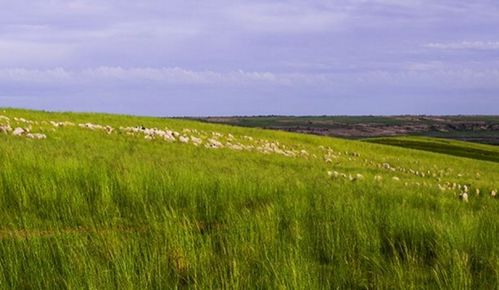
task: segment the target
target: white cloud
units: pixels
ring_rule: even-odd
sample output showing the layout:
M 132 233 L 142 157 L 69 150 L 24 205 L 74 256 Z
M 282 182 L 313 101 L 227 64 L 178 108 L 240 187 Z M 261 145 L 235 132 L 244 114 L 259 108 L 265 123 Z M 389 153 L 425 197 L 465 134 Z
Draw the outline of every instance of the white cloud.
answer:
M 46 64 L 48 62 L 59 62 L 69 58 L 73 50 L 73 46 L 70 44 L 52 43 L 12 40 L 0 40 L 0 66 L 8 67 L 9 66 L 34 66 Z
M 134 68 L 112 67 L 99 67 L 80 70 L 71 70 L 60 68 L 43 70 L 15 68 L 7 69 L 0 69 L 0 83 L 14 84 L 43 84 L 55 87 L 62 86 L 109 86 L 113 87 L 128 86 L 151 86 L 159 88 L 167 86 L 186 85 L 231 86 L 259 86 L 314 87 L 326 90 L 337 88 L 353 90 L 361 85 L 372 87 L 397 86 L 410 88 L 415 86 L 430 87 L 440 87 L 444 85 L 454 87 L 499 87 L 499 69 L 483 69 L 447 68 L 438 62 L 428 64 L 413 64 L 408 69 L 396 71 L 376 70 L 361 72 L 324 73 L 288 73 L 232 71 L 226 72 L 220 72 L 207 70 L 201 71 L 190 70 L 178 67 L 162 68 L 138 67 Z
M 227 15 L 232 22 L 237 23 L 244 29 L 251 32 L 268 33 L 290 33 L 313 32 L 321 32 L 336 28 L 341 23 L 346 19 L 348 15 L 339 9 L 326 9 L 323 7 L 319 7 L 305 3 L 298 3 L 294 2 L 288 3 L 255 3 L 231 6 L 227 11 Z
M 424 47 L 433 49 L 452 50 L 499 50 L 499 41 L 463 41 L 459 42 L 439 43 L 437 42 L 425 44 Z
M 229 84 L 242 85 L 252 83 L 279 85 L 286 85 L 314 83 L 326 80 L 322 77 L 303 74 L 277 74 L 269 72 L 247 72 L 242 70 L 227 72 L 217 72 L 208 70 L 200 71 L 189 70 L 177 67 L 169 68 L 161 68 L 139 67 L 133 68 L 111 67 L 98 67 L 81 70 L 69 70 L 62 68 L 43 70 L 18 68 L 0 69 L 0 82 L 50 83 L 56 84 L 79 84 L 92 83 L 99 84 L 108 82 L 111 83 L 136 83 L 151 82 L 159 85 L 172 84 L 198 84 L 202 85 L 217 84 Z

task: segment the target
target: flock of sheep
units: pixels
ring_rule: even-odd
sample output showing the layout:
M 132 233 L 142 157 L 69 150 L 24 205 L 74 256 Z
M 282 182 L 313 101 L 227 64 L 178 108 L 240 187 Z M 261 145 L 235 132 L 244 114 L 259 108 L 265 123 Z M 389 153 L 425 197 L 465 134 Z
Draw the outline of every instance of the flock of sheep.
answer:
M 231 134 L 225 134 L 218 132 L 210 132 L 186 128 L 179 132 L 174 130 L 168 129 L 148 128 L 141 126 L 139 127 L 120 127 L 119 131 L 123 132 L 129 135 L 142 136 L 148 140 L 162 140 L 170 142 L 177 142 L 185 144 L 192 144 L 196 146 L 203 146 L 206 148 L 214 149 L 225 148 L 238 151 L 246 150 L 259 152 L 267 154 L 278 154 L 290 157 L 309 156 L 306 150 L 299 150 L 287 147 L 277 142 L 261 139 L 255 139 L 249 136 L 243 136 L 241 141 L 240 139 Z
M 407 187 L 423 187 L 430 188 L 434 187 L 443 192 L 449 191 L 455 193 L 463 202 L 468 202 L 472 190 L 477 196 L 486 191 L 476 187 L 474 187 L 470 184 L 461 184 L 454 182 L 445 181 L 441 180 L 446 177 L 451 178 L 456 175 L 459 178 L 465 177 L 463 173 L 454 174 L 453 170 L 452 168 L 429 170 L 418 170 L 407 168 L 393 166 L 386 162 L 380 163 L 368 159 L 364 159 L 364 164 L 376 167 L 379 169 L 383 169 L 392 172 L 398 172 L 402 174 L 410 174 L 423 179 L 423 181 L 404 182 L 403 185 Z M 333 179 L 342 179 L 354 182 L 366 179 L 363 175 L 358 173 L 356 174 L 349 174 L 331 170 L 327 172 L 328 176 Z M 376 182 L 383 182 L 383 175 L 374 175 L 372 179 Z M 490 196 L 495 199 L 497 195 L 497 189 L 490 190 Z M 402 180 L 397 176 L 391 176 L 391 180 L 395 182 L 399 182 Z M 332 153 L 329 153 L 325 157 L 328 161 Z M 475 179 L 480 179 L 480 174 L 476 173 Z
M 277 154 L 293 158 L 320 159 L 316 154 L 310 154 L 307 150 L 284 145 L 277 141 L 271 141 L 263 139 L 257 139 L 250 136 L 243 136 L 237 137 L 229 133 L 212 132 L 186 128 L 180 132 L 171 129 L 147 128 L 143 126 L 131 127 L 120 127 L 116 129 L 111 126 L 89 123 L 76 124 L 72 122 L 65 121 L 61 122 L 57 121 L 35 121 L 14 117 L 12 123 L 16 123 L 16 126 L 11 126 L 11 119 L 6 116 L 0 115 L 0 133 L 10 134 L 33 139 L 47 139 L 46 135 L 42 133 L 35 133 L 31 132 L 34 126 L 44 125 L 53 127 L 52 130 L 63 127 L 77 127 L 94 131 L 100 131 L 110 134 L 117 132 L 127 135 L 141 137 L 147 140 L 158 140 L 183 144 L 191 144 L 195 146 L 203 146 L 210 149 L 217 149 L 224 148 L 239 151 L 249 151 L 267 154 Z M 460 184 L 453 182 L 443 182 L 441 178 L 450 177 L 455 175 L 452 168 L 427 170 L 418 170 L 394 166 L 386 162 L 380 162 L 362 157 L 356 152 L 346 152 L 336 151 L 329 147 L 319 146 L 318 149 L 324 162 L 328 163 L 359 160 L 366 166 L 388 171 L 391 175 L 390 180 L 394 182 L 400 182 L 401 178 L 392 174 L 405 175 L 409 174 L 422 178 L 423 182 L 405 182 L 404 186 L 419 187 L 435 187 L 443 191 L 450 191 L 456 193 L 461 200 L 468 202 L 472 187 L 476 195 L 480 195 L 481 191 L 479 188 L 474 188 L 469 184 Z M 331 179 L 345 179 L 353 182 L 364 180 L 365 176 L 361 174 L 343 173 L 334 170 L 326 172 Z M 378 174 L 373 177 L 374 181 L 379 183 L 383 182 L 383 176 Z M 497 194 L 497 189 L 490 190 L 490 196 L 495 198 Z M 463 177 L 463 173 L 458 173 L 457 177 Z M 478 172 L 476 177 L 480 178 Z
M 40 133 L 32 133 L 30 132 L 30 128 L 25 128 L 17 127 L 13 128 L 8 124 L 6 125 L 0 125 L 0 133 L 10 134 L 8 133 L 10 133 L 15 136 L 25 136 L 26 138 L 35 139 L 46 139 L 47 135 Z
M 119 127 L 117 130 L 109 125 L 104 125 L 89 123 L 84 123 L 76 124 L 72 122 L 46 121 L 39 122 L 16 117 L 12 120 L 19 125 L 13 129 L 10 124 L 11 120 L 9 117 L 0 115 L 0 121 L 7 121 L 6 125 L 0 125 L 0 132 L 7 133 L 11 133 L 16 136 L 23 136 L 34 139 L 44 139 L 48 137 L 44 134 L 40 133 L 30 133 L 34 126 L 39 125 L 50 125 L 55 129 L 65 127 L 77 126 L 81 128 L 96 131 L 102 131 L 108 134 L 118 131 L 127 135 L 140 136 L 147 140 L 160 140 L 185 144 L 191 144 L 197 146 L 202 146 L 213 149 L 225 148 L 238 151 L 254 151 L 266 154 L 278 154 L 290 157 L 308 157 L 309 153 L 303 149 L 300 150 L 288 147 L 277 142 L 261 139 L 255 139 L 250 136 L 243 136 L 239 139 L 231 134 L 225 134 L 218 132 L 210 132 L 187 128 L 179 132 L 171 129 L 147 128 L 143 126 L 131 127 Z

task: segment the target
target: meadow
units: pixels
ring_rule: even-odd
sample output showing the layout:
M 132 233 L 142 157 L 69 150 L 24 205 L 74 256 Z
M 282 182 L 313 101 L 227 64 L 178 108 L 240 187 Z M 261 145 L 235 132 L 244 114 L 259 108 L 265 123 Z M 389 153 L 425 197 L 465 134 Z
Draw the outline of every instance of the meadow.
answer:
M 499 289 L 499 164 L 495 147 L 481 144 L 479 149 L 496 155 L 484 160 L 366 142 L 182 120 L 99 114 L 54 113 L 0 108 L 0 288 L 7 289 L 381 289 Z M 425 142 L 439 144 L 439 140 L 426 137 Z M 478 149 L 470 143 L 468 151 Z
M 374 143 L 390 145 L 421 150 L 446 154 L 451 155 L 495 162 L 499 162 L 499 146 L 491 146 L 474 143 L 453 140 L 408 136 L 401 137 L 377 138 L 366 139 L 366 141 Z

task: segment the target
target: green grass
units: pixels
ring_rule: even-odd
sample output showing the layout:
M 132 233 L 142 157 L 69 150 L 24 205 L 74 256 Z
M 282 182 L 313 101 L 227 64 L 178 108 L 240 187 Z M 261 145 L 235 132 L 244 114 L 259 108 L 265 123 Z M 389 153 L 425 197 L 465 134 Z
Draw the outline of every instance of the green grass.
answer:
M 495 146 L 466 142 L 443 139 L 423 137 L 390 137 L 365 139 L 365 141 L 373 143 L 389 145 L 415 149 L 446 154 L 480 160 L 483 160 L 495 162 L 499 162 L 499 147 Z
M 20 117 L 39 122 L 31 131 L 45 133 L 48 139 L 36 140 L 0 133 L 0 288 L 11 289 L 148 289 L 188 288 L 203 289 L 249 289 L 253 288 L 312 289 L 497 289 L 499 282 L 499 200 L 490 197 L 489 192 L 499 186 L 499 164 L 495 163 L 363 142 L 179 120 L 93 114 L 50 113 L 0 108 L 0 114 L 11 118 L 12 127 L 28 126 L 12 119 Z M 195 129 L 207 135 L 214 131 L 233 136 L 242 143 L 250 144 L 244 136 L 273 141 L 297 151 L 306 150 L 307 154 L 290 157 L 253 151 L 237 151 L 226 148 L 212 149 L 127 135 L 117 129 L 111 135 L 99 130 L 93 131 L 76 126 L 56 128 L 41 122 L 50 120 L 109 125 L 116 129 L 123 126 L 167 127 L 179 131 L 184 128 Z M 468 204 L 458 199 L 458 188 L 442 190 L 437 186 L 454 184 L 471 186 Z M 327 170 L 364 177 L 353 180 L 328 177 Z M 383 176 L 381 181 L 373 180 L 376 175 Z M 480 188 L 480 196 L 473 192 Z

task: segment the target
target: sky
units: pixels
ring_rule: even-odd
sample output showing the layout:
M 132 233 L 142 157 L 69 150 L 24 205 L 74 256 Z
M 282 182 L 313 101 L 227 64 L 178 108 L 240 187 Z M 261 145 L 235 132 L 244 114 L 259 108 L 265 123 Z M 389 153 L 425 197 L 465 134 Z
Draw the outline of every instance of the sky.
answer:
M 88 111 L 160 116 L 269 115 L 382 115 L 405 114 L 499 114 L 499 3 L 495 0 L 300 0 L 245 1 L 235 0 L 146 0 L 136 1 L 114 0 L 0 0 L 0 107 L 15 107 L 62 111 Z

